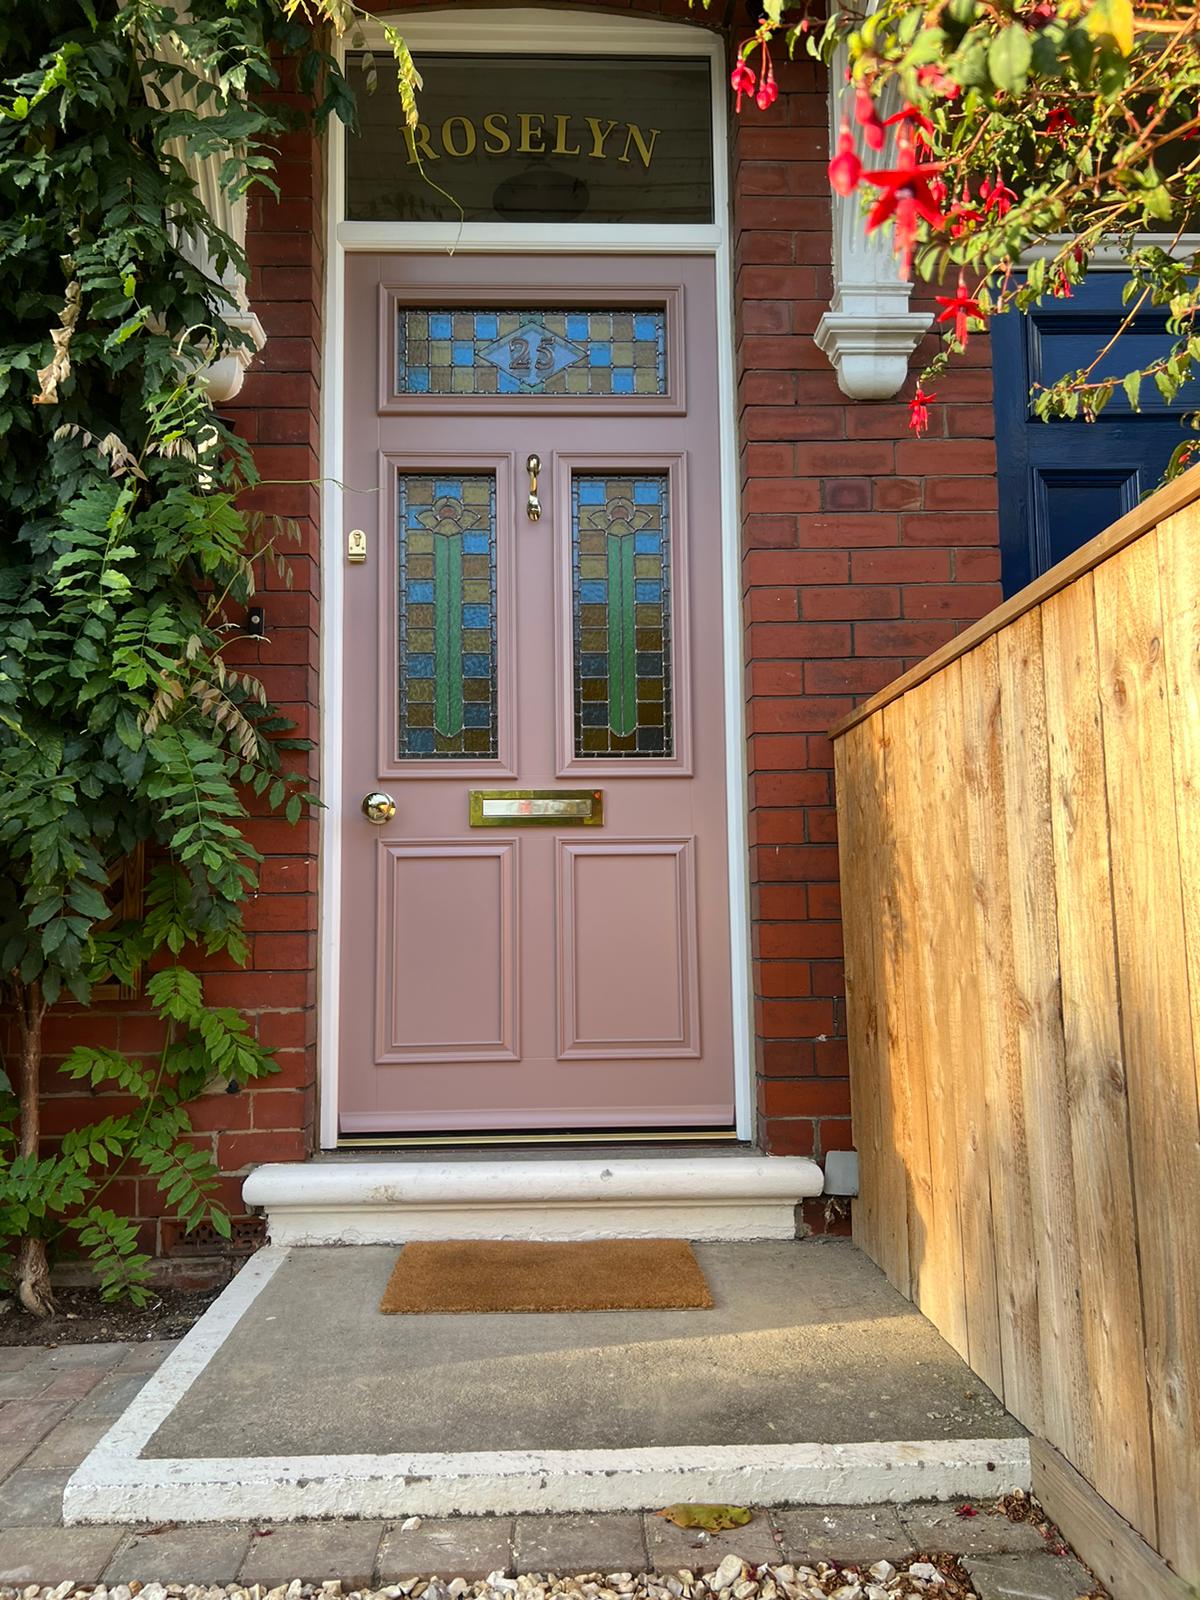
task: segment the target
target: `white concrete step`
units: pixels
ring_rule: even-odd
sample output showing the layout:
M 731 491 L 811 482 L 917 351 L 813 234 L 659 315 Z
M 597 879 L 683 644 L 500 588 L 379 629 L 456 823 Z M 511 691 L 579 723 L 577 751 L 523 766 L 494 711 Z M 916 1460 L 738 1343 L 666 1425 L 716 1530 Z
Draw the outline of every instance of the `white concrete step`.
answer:
M 507 1238 L 558 1240 L 667 1237 L 700 1240 L 781 1239 L 794 1237 L 796 1203 L 822 1192 L 822 1169 L 810 1158 L 745 1155 L 528 1160 L 376 1160 L 273 1164 L 260 1167 L 244 1181 L 244 1202 L 267 1211 L 270 1241 L 277 1245 L 379 1244 L 423 1240 Z

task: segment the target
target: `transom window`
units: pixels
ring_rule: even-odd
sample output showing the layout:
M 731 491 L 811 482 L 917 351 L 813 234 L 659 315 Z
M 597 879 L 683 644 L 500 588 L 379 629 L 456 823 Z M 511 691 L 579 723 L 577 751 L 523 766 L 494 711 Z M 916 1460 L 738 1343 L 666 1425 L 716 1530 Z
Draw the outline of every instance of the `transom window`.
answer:
M 702 224 L 714 221 L 710 62 L 700 59 L 422 54 L 418 63 L 425 83 L 417 98 L 421 121 L 413 132 L 403 128 L 398 97 L 385 71 L 374 93 L 366 93 L 366 56 L 350 55 L 346 70 L 357 91 L 361 133 L 347 137 L 346 215 L 349 220 L 538 223 L 553 222 Z

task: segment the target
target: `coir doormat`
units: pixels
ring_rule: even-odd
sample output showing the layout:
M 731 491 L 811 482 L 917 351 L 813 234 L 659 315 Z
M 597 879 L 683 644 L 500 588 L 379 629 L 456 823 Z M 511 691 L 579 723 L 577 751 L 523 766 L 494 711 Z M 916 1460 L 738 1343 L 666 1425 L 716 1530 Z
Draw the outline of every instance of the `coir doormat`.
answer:
M 404 1247 L 379 1304 L 382 1313 L 575 1312 L 609 1310 L 710 1308 L 714 1303 L 703 1273 L 689 1243 L 671 1239 L 568 1242 L 498 1241 L 413 1242 Z

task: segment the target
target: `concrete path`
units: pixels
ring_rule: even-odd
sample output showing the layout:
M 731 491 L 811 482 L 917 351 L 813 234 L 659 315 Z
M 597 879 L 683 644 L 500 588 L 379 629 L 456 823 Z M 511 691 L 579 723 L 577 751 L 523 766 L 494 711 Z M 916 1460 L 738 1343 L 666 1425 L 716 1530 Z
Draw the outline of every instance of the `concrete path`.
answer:
M 960 1554 L 981 1600 L 1003 1600 L 1014 1594 L 1058 1600 L 1092 1592 L 1089 1576 L 1069 1555 L 1051 1553 L 1036 1528 L 982 1510 L 974 1519 L 958 1517 L 955 1506 L 786 1507 L 758 1511 L 751 1525 L 697 1544 L 697 1536 L 653 1516 L 630 1514 L 425 1519 L 407 1533 L 398 1523 L 329 1521 L 280 1525 L 213 1523 L 194 1526 L 61 1526 L 63 1482 L 172 1347 L 172 1343 L 65 1346 L 53 1350 L 0 1348 L 0 1590 L 33 1584 L 150 1582 L 217 1585 L 341 1579 L 345 1588 L 384 1585 L 414 1576 L 476 1579 L 491 1573 L 710 1570 L 732 1552 L 753 1563 L 902 1560 L 914 1550 Z
M 559 1315 L 382 1316 L 378 1301 L 399 1253 L 395 1247 L 294 1249 L 150 1441 L 147 1459 L 538 1450 L 611 1450 L 866 1441 L 1015 1438 L 1024 1431 L 922 1316 L 849 1241 L 787 1242 L 696 1245 L 716 1303 L 712 1310 L 611 1312 Z

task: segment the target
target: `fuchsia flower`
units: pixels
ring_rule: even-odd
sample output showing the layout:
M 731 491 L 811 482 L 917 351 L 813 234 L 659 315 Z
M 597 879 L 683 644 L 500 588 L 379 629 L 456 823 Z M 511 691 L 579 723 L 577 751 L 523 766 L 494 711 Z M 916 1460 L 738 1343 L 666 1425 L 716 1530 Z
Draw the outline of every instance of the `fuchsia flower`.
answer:
M 944 163 L 921 163 L 916 160 L 912 142 L 903 130 L 897 142 L 897 165 L 893 169 L 863 173 L 868 182 L 883 191 L 867 217 L 866 232 L 871 232 L 890 219 L 894 219 L 894 245 L 903 276 L 910 276 L 919 219 L 923 219 L 935 228 L 941 228 L 945 220 L 930 189 L 930 180 L 938 177 L 944 169 Z
M 1007 187 L 1001 175 L 997 173 L 994 181 L 985 179 L 980 189 L 980 196 L 984 203 L 985 212 L 995 209 L 1001 217 L 1007 214 L 1018 197 L 1014 191 Z
M 731 85 L 737 96 L 735 110 L 740 113 L 743 94 L 753 94 L 756 83 L 756 76 L 753 70 L 745 59 L 740 55 L 731 73 L 730 79 Z
M 1078 126 L 1078 120 L 1068 108 L 1056 107 L 1049 114 L 1044 131 L 1048 135 L 1058 134 L 1069 128 Z
M 760 66 L 759 85 L 756 101 L 758 108 L 765 112 L 777 98 L 778 92 L 767 37 L 762 36 L 762 58 Z
M 918 438 L 929 428 L 928 404 L 937 398 L 935 394 L 925 392 L 918 383 L 915 393 L 909 402 L 909 428 Z
M 863 171 L 862 163 L 857 154 L 848 117 L 842 117 L 836 154 L 830 162 L 828 168 L 829 181 L 835 192 L 843 196 L 848 196 L 858 187 Z
M 954 320 L 954 338 L 965 347 L 968 337 L 968 321 L 970 317 L 982 318 L 983 314 L 976 298 L 968 293 L 963 272 L 960 271 L 956 293 L 952 296 L 936 296 L 937 303 L 945 308 L 937 316 L 938 323 Z
M 869 147 L 877 151 L 883 149 L 886 136 L 884 123 L 879 117 L 874 101 L 867 87 L 859 85 L 855 95 L 855 118 L 864 131 L 864 137 Z
M 917 82 L 931 93 L 941 95 L 950 101 L 958 98 L 961 92 L 959 85 L 950 78 L 938 64 L 928 64 L 919 68 L 917 72 Z

